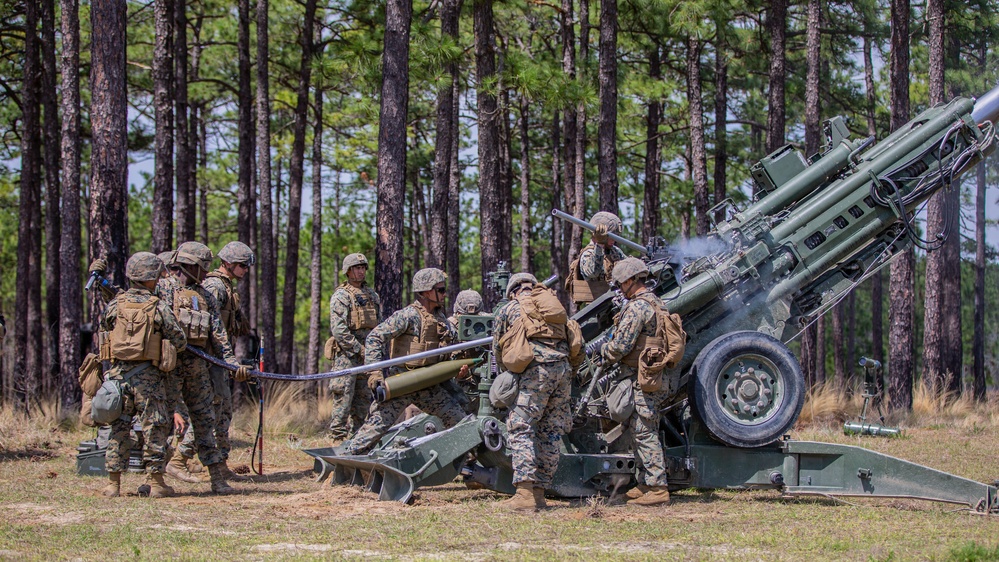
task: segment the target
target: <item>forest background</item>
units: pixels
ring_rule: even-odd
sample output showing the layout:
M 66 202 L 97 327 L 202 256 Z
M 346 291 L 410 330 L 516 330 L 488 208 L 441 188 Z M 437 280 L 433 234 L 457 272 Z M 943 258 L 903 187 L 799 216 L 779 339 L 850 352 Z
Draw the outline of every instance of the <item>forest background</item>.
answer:
M 316 372 L 326 330 L 327 306 L 344 254 L 363 251 L 375 264 L 370 278 L 390 313 L 412 299 L 407 282 L 416 269 L 433 265 L 449 272 L 450 303 L 461 288 L 482 289 L 489 305 L 499 300 L 487 277 L 500 261 L 542 277 L 566 273 L 587 235 L 550 217 L 554 207 L 584 218 L 601 209 L 622 215 L 625 236 L 643 243 L 656 235 L 672 241 L 703 236 L 725 211 L 709 212 L 726 198 L 741 206 L 755 194 L 748 170 L 756 161 L 790 141 L 809 157 L 820 151 L 820 120 L 843 114 L 857 137 L 884 137 L 924 108 L 955 96 L 982 94 L 996 84 L 996 0 L 733 1 L 729 0 L 431 0 L 281 0 L 1 1 L 0 7 L 0 304 L 9 332 L 0 361 L 0 401 L 30 411 L 34 403 L 56 397 L 68 416 L 80 400 L 75 374 L 96 307 L 82 291 L 91 258 L 108 258 L 114 281 L 124 285 L 124 260 L 135 251 L 161 252 L 191 239 L 215 249 L 237 238 L 253 247 L 259 259 L 239 291 L 271 372 Z M 940 251 L 909 253 L 861 286 L 795 342 L 809 384 L 851 385 L 855 362 L 862 354 L 888 362 L 888 402 L 900 410 L 911 406 L 915 381 L 984 399 L 987 385 L 996 383 L 999 281 L 994 248 L 985 245 L 985 191 L 997 182 L 994 157 L 950 191 L 932 199 L 919 225 L 926 237 L 950 231 Z

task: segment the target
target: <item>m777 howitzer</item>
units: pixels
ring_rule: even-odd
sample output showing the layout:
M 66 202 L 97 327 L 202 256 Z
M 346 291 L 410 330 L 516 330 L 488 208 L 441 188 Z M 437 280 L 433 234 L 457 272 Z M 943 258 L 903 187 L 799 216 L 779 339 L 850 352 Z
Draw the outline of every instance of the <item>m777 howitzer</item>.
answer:
M 845 293 L 919 240 L 911 221 L 924 201 L 983 159 L 994 147 L 994 123 L 999 115 L 999 88 L 977 100 L 962 98 L 928 109 L 876 145 L 872 139 L 851 140 L 842 118 L 826 122 L 824 152 L 808 161 L 789 145 L 762 159 L 751 171 L 761 193 L 755 201 L 716 226 L 705 241 L 706 253 L 688 247 L 618 242 L 644 254 L 650 269 L 650 284 L 672 312 L 680 314 L 689 339 L 680 365 L 664 374 L 663 389 L 669 396 L 660 422 L 670 488 L 770 488 L 788 495 L 907 497 L 955 503 L 983 512 L 999 512 L 996 488 L 857 447 L 791 440 L 785 436 L 800 415 L 806 390 L 800 366 L 787 346 L 807 323 L 833 306 Z M 385 499 L 407 501 L 415 487 L 447 483 L 459 474 L 485 488 L 512 493 L 510 460 L 504 449 L 506 427 L 484 399 L 478 415 L 450 429 L 423 436 L 421 420 L 397 428 L 368 456 L 316 455 L 323 469 L 336 482 L 362 483 Z M 620 425 L 610 420 L 602 394 L 617 375 L 613 365 L 596 368 L 584 362 L 573 384 L 575 424 L 563 441 L 563 452 L 550 494 L 567 498 L 605 494 L 634 483 L 635 461 Z M 624 298 L 611 290 L 574 315 L 588 341 L 606 336 Z M 492 375 L 484 371 L 480 390 L 487 392 Z M 570 219 L 586 229 L 592 225 Z

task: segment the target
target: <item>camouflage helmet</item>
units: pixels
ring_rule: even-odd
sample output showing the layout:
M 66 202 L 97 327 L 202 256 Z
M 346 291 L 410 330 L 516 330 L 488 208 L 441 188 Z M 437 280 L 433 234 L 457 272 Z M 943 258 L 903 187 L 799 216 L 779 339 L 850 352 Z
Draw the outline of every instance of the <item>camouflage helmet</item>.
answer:
M 440 269 L 432 268 L 424 268 L 415 273 L 412 280 L 412 292 L 419 293 L 431 290 L 439 283 L 443 283 L 447 281 L 447 274 Z
M 529 273 L 520 272 L 512 275 L 507 283 L 506 292 L 506 298 L 509 299 L 515 290 L 525 283 L 535 284 L 538 282 L 536 277 Z
M 363 253 L 354 253 L 346 256 L 342 263 L 341 274 L 346 275 L 350 267 L 357 265 L 363 265 L 367 267 L 369 263 L 366 257 Z
M 468 289 L 458 293 L 455 299 L 454 310 L 454 314 L 476 314 L 481 312 L 484 304 L 482 297 L 476 290 Z
M 615 284 L 619 285 L 628 280 L 638 275 L 645 276 L 649 275 L 649 267 L 641 260 L 634 257 L 628 257 L 614 264 L 612 272 L 612 279 Z
M 150 252 L 139 252 L 132 255 L 127 261 L 125 270 L 126 276 L 130 281 L 140 282 L 153 281 L 158 280 L 164 267 L 163 261 L 156 255 Z
M 232 264 L 243 264 L 247 266 L 251 266 L 255 264 L 255 257 L 251 248 L 244 243 L 239 241 L 232 241 L 227 244 L 219 251 L 218 256 L 221 261 Z
M 612 213 L 604 211 L 600 211 L 593 215 L 589 222 L 595 226 L 606 225 L 608 232 L 615 234 L 620 234 L 622 227 L 621 219 L 616 215 Z
M 176 252 L 175 250 L 171 250 L 159 253 L 158 256 L 162 262 L 166 265 L 173 263 Z
M 206 246 L 198 242 L 184 242 L 177 247 L 173 263 L 188 265 L 196 265 L 206 272 L 210 270 L 211 264 L 214 258 L 212 251 Z

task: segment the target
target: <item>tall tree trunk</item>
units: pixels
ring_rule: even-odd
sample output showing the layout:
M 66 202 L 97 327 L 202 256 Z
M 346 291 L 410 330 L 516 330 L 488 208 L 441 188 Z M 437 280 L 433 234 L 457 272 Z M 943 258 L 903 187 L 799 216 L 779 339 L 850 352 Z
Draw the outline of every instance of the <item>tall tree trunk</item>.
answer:
M 687 94 L 689 109 L 691 169 L 693 182 L 696 223 L 696 235 L 701 236 L 706 235 L 710 229 L 708 189 L 707 179 L 706 152 L 703 117 L 703 106 L 700 74 L 701 66 L 701 51 L 704 43 L 692 35 L 687 38 L 687 57 L 686 72 Z
M 238 40 L 237 44 L 238 56 L 238 183 L 237 196 L 238 214 L 237 227 L 238 239 L 252 248 L 256 247 L 252 225 L 256 215 L 253 188 L 253 101 L 251 85 L 250 40 L 250 13 L 249 0 L 238 0 Z M 254 288 L 253 275 L 248 275 L 245 281 L 238 284 L 237 289 L 240 296 L 240 308 L 245 318 L 251 319 L 251 323 L 255 325 L 256 316 L 250 289 Z M 248 349 L 248 338 L 242 337 L 236 340 L 236 352 L 238 357 L 246 357 Z M 253 268 L 254 273 L 259 269 Z
M 818 153 L 820 148 L 820 99 L 819 90 L 821 54 L 821 38 L 820 34 L 821 16 L 821 0 L 808 0 L 807 11 L 806 46 L 806 56 L 807 64 L 805 90 L 805 157 L 810 157 Z
M 410 39 L 410 27 L 412 16 L 412 0 L 386 0 L 386 15 L 378 142 L 377 220 L 375 288 L 381 298 L 383 308 L 387 314 L 401 308 L 403 258 L 403 211 L 405 204 L 406 161 L 407 153 L 406 138 L 408 102 L 408 86 Z
M 819 316 L 815 323 L 815 373 L 816 381 L 819 385 L 825 383 L 827 379 L 826 366 L 826 346 L 825 335 L 826 331 L 825 326 L 825 316 Z
M 913 397 L 914 345 L 914 254 L 910 247 L 894 260 L 891 265 L 889 324 L 889 394 L 891 408 L 901 410 L 911 410 Z M 893 131 L 904 125 L 909 119 L 909 27 L 910 9 L 909 0 L 891 0 L 891 46 L 890 69 L 891 105 L 891 127 Z
M 61 106 L 62 123 L 61 128 L 62 220 L 60 259 L 60 316 L 59 339 L 60 374 L 60 403 L 64 413 L 70 412 L 79 401 L 79 388 L 77 382 L 77 369 L 80 358 L 80 328 L 83 319 L 82 308 L 82 289 L 80 283 L 80 163 L 80 104 L 79 59 L 80 37 L 78 0 L 61 0 L 61 32 L 62 38 L 61 65 L 61 87 L 63 94 Z
M 618 214 L 618 189 L 616 152 L 617 94 L 617 27 L 618 23 L 617 0 L 600 0 L 599 63 L 599 82 L 600 112 L 598 124 L 598 160 L 600 209 Z
M 18 261 L 16 281 L 15 318 L 13 323 L 15 330 L 14 392 L 17 405 L 28 414 L 35 399 L 40 369 L 39 358 L 41 346 L 33 334 L 37 331 L 40 336 L 40 298 L 36 279 L 40 280 L 38 255 L 39 241 L 36 235 L 38 225 L 33 223 L 40 212 L 40 161 L 41 157 L 40 120 L 40 68 L 38 35 L 39 5 L 28 1 L 25 5 L 25 55 L 23 64 L 24 78 L 21 94 L 22 105 L 21 166 L 17 255 Z
M 947 390 L 959 396 L 963 390 L 963 370 L 962 289 L 961 228 L 962 180 L 957 178 L 949 188 L 944 190 L 944 228 L 947 232 L 940 252 L 942 261 L 941 290 L 943 297 L 941 328 L 943 335 L 942 372 L 946 374 L 945 382 Z M 954 67 L 960 67 L 962 63 L 961 41 L 956 37 L 952 37 L 947 58 L 953 62 Z M 963 94 L 959 84 L 951 86 L 951 96 Z M 941 13 L 941 25 L 946 23 Z M 939 70 L 943 83 L 943 68 Z
M 662 161 L 662 154 L 659 141 L 659 128 L 662 120 L 663 110 L 663 101 L 658 98 L 649 99 L 646 115 L 646 141 L 644 165 L 644 183 L 643 208 L 641 235 L 643 242 L 647 242 L 659 233 L 661 218 L 659 198 L 661 189 L 660 172 Z M 652 82 L 659 82 L 662 78 L 660 46 L 657 42 L 648 52 L 649 64 L 649 75 Z
M 522 94 L 519 96 L 520 106 L 519 117 L 520 155 L 520 223 L 519 227 L 521 247 L 520 271 L 527 272 L 533 272 L 533 255 L 531 242 L 530 193 L 531 171 L 529 133 L 529 118 L 530 104 L 526 95 Z
M 769 3 L 769 9 L 766 21 L 766 26 L 770 39 L 770 55 L 768 101 L 768 115 L 766 149 L 767 155 L 773 152 L 785 144 L 785 87 L 786 71 L 785 67 L 786 55 L 786 25 L 788 0 L 774 0 Z M 754 196 L 757 189 L 754 184 Z
M 271 107 L 269 97 L 269 59 L 268 0 L 257 0 L 257 137 L 256 142 L 259 197 L 260 197 L 259 252 L 261 256 L 259 274 L 261 283 L 259 299 L 260 303 L 262 358 L 266 365 L 275 366 L 274 355 L 275 351 L 276 285 L 276 257 L 274 249 L 273 220 L 271 189 L 270 121 Z
M 41 4 L 41 100 L 44 113 L 44 161 L 46 190 L 45 217 L 46 263 L 45 267 L 46 289 L 46 349 L 44 382 L 46 393 L 50 393 L 58 387 L 60 369 L 59 344 L 60 263 L 59 259 L 61 239 L 60 186 L 60 132 L 58 104 L 56 89 L 58 80 L 55 59 L 55 0 L 44 0 Z
M 978 164 L 976 171 L 975 240 L 976 246 L 974 292 L 974 317 L 972 353 L 973 359 L 973 396 L 976 401 L 982 402 L 986 401 L 985 346 L 985 323 L 984 316 L 986 303 L 985 298 L 985 273 L 987 265 L 985 255 L 985 237 L 986 221 L 985 217 L 986 195 L 986 169 L 984 161 Z
M 879 270 L 870 277 L 871 293 L 871 350 L 872 358 L 884 364 L 885 360 L 884 352 L 883 317 L 883 292 L 884 278 L 883 271 Z M 872 57 L 872 41 L 870 36 L 865 34 L 863 41 L 863 50 L 866 100 L 865 109 L 868 136 L 876 138 L 877 134 L 875 115 L 876 108 L 873 64 Z M 878 380 L 878 389 L 882 390 L 882 380 Z
M 714 205 L 720 205 L 727 197 L 727 129 L 728 97 L 728 61 L 727 22 L 717 21 L 718 34 L 715 65 L 715 151 L 713 179 L 714 183 Z M 726 219 L 726 210 L 720 206 L 715 214 L 714 221 L 718 223 Z
M 173 219 L 173 104 L 172 87 L 175 72 L 173 64 L 173 34 L 174 12 L 173 0 L 154 0 L 155 41 L 152 66 L 155 133 L 154 181 L 152 216 L 151 217 L 152 235 L 152 252 L 159 253 L 172 249 Z
M 563 144 L 561 158 L 563 167 L 562 200 L 555 203 L 555 207 L 564 207 L 567 212 L 579 218 L 583 218 L 584 210 L 576 208 L 575 188 L 576 164 L 577 117 L 575 108 L 566 107 L 563 116 L 563 128 L 562 132 Z M 574 26 L 574 7 L 573 0 L 562 0 L 559 14 L 560 22 L 562 58 L 562 69 L 566 80 L 571 81 L 576 79 L 575 33 Z M 574 225 L 560 225 L 563 236 L 561 242 L 563 249 L 559 252 L 567 262 L 563 267 L 567 271 L 569 262 L 573 260 L 580 245 L 581 229 Z
M 942 287 L 945 253 L 941 250 L 928 252 L 926 257 L 924 314 L 923 349 L 923 380 L 937 391 L 945 388 L 945 370 L 943 362 L 944 348 L 944 294 Z M 927 18 L 929 26 L 929 102 L 931 106 L 944 102 L 944 0 L 927 0 Z M 936 235 L 944 233 L 946 227 L 945 208 L 946 192 L 952 187 L 932 195 L 927 204 L 926 231 L 931 241 Z
M 286 368 L 290 365 L 294 348 L 294 332 L 296 304 L 298 300 L 297 289 L 301 216 L 301 204 L 304 176 L 304 157 L 313 46 L 313 33 L 316 8 L 316 0 L 307 0 L 300 42 L 302 48 L 293 131 L 293 141 L 289 169 L 288 215 L 286 245 L 286 265 L 284 281 L 281 340 L 279 354 L 279 364 Z
M 207 125 L 205 115 L 205 107 L 203 103 L 199 103 L 197 110 L 197 114 L 199 117 L 197 121 L 199 155 L 198 164 L 192 172 L 192 181 L 198 185 L 199 201 L 199 210 L 200 238 L 205 245 L 209 244 L 208 198 L 208 186 L 207 181 L 203 184 L 196 182 L 197 174 L 197 169 L 206 170 L 208 161 L 207 152 Z
M 497 45 L 494 40 L 494 45 L 500 47 L 498 51 L 498 66 L 496 72 L 498 78 L 499 100 L 497 119 L 499 144 L 500 148 L 498 166 L 498 195 L 500 227 L 499 232 L 499 256 L 500 260 L 512 266 L 512 244 L 513 226 L 512 222 L 513 204 L 513 180 L 511 146 L 512 138 L 510 119 L 511 115 L 510 89 L 503 85 L 505 45 L 501 42 Z
M 191 154 L 188 115 L 188 60 L 186 0 L 174 0 L 175 34 L 175 66 L 174 85 L 175 89 L 176 153 L 175 167 L 176 173 L 176 181 L 177 243 L 195 240 L 195 209 L 191 203 L 192 199 L 189 174 Z
M 553 113 L 551 125 L 551 144 L 549 148 L 551 153 L 551 183 L 552 189 L 551 208 L 555 209 L 563 206 L 564 196 L 564 184 L 560 175 L 561 166 L 560 157 L 561 153 L 560 124 L 559 113 L 556 109 Z M 552 223 L 551 229 L 550 250 L 553 274 L 559 275 L 559 279 L 566 279 L 568 264 L 565 254 L 566 247 L 563 243 L 567 229 L 564 222 L 552 216 L 550 219 Z M 563 283 L 558 283 L 556 289 L 559 299 L 567 309 L 573 304 L 569 302 Z
M 445 269 L 448 238 L 457 225 L 458 217 L 450 217 L 448 201 L 451 170 L 451 157 L 452 139 L 458 132 L 453 109 L 456 102 L 454 87 L 458 78 L 458 60 L 451 60 L 446 63 L 446 76 L 437 91 L 435 151 L 433 174 L 433 207 L 435 211 L 432 216 L 429 266 Z M 442 0 L 439 9 L 440 13 L 442 42 L 446 37 L 458 44 L 458 37 L 461 0 Z
M 575 123 L 572 161 L 574 166 L 572 179 L 573 191 L 573 214 L 579 218 L 586 218 L 586 186 L 585 182 L 587 118 L 586 105 L 583 100 L 578 100 L 575 110 Z M 579 38 L 579 54 L 576 64 L 576 72 L 577 80 L 582 83 L 588 83 L 589 69 L 589 6 L 588 0 L 580 0 L 579 8 L 580 33 Z M 580 254 L 582 246 L 582 229 L 573 225 L 569 254 L 570 261 Z
M 314 373 L 319 371 L 319 352 L 322 347 L 320 336 L 323 321 L 321 313 L 321 304 L 323 300 L 322 287 L 322 141 L 323 128 L 322 115 L 323 89 L 317 78 L 314 107 L 315 120 L 313 135 L 312 168 L 312 206 L 313 210 L 311 236 L 310 314 L 309 334 L 305 372 Z M 337 265 L 334 261 L 334 272 Z
M 462 174 L 459 164 L 458 156 L 459 148 L 459 136 L 457 127 L 460 110 L 459 102 L 460 94 L 460 84 L 459 80 L 454 80 L 453 86 L 454 90 L 453 96 L 454 100 L 452 122 L 454 129 L 451 139 L 451 147 L 450 178 L 448 188 L 448 216 L 452 226 L 446 240 L 447 268 L 446 270 L 450 281 L 448 285 L 448 293 L 449 301 L 454 303 L 461 284 L 459 257 L 459 240 L 461 228 L 460 221 L 460 193 Z
M 481 271 L 484 303 L 488 310 L 502 298 L 489 281 L 488 274 L 502 258 L 501 241 L 503 224 L 499 207 L 501 203 L 499 168 L 499 139 L 498 106 L 495 92 L 486 85 L 496 77 L 492 0 L 474 0 L 474 26 L 477 94 L 478 108 L 477 114 L 478 130 L 478 158 L 479 166 Z

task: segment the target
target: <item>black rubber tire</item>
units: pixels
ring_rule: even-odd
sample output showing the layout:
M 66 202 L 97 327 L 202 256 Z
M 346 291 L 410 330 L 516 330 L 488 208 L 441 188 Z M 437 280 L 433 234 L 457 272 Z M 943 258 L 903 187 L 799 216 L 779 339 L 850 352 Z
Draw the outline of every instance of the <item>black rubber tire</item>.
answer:
M 688 392 L 694 413 L 713 437 L 726 445 L 744 448 L 764 446 L 780 439 L 794 424 L 800 414 L 804 402 L 805 386 L 801 368 L 796 358 L 782 342 L 768 335 L 754 331 L 739 331 L 720 336 L 704 347 L 693 364 Z M 747 393 L 769 393 L 762 396 L 756 394 L 746 400 L 742 390 L 729 395 L 733 382 Z

